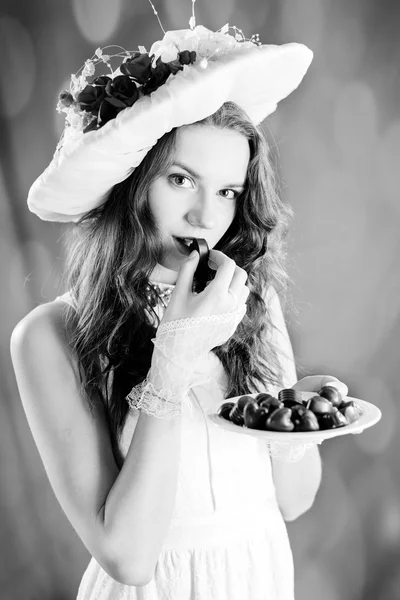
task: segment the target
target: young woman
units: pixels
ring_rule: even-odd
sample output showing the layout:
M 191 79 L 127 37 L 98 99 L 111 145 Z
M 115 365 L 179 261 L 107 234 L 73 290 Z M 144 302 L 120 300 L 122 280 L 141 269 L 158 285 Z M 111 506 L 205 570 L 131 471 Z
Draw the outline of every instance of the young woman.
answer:
M 286 288 L 283 239 L 291 211 L 279 198 L 265 140 L 258 124 L 298 85 L 311 60 L 311 53 L 302 45 L 266 46 L 198 28 L 169 33 L 148 52 L 133 53 L 113 78 L 101 77 L 87 84 L 92 68 L 87 62 L 85 81 L 74 79 L 71 91 L 61 96 L 69 125 L 52 163 L 31 189 L 28 206 L 43 219 L 76 222 L 67 242 L 67 294 L 34 309 L 15 328 L 11 342 L 13 364 L 27 418 L 50 481 L 64 512 L 93 557 L 81 582 L 77 599 L 216 600 L 293 600 L 293 559 L 284 520 L 293 520 L 311 507 L 320 483 L 321 467 L 317 446 L 311 447 L 297 463 L 277 459 L 262 440 L 225 431 L 208 419 L 226 398 L 257 391 L 277 391 L 284 386 L 313 392 L 332 379 L 345 395 L 347 387 L 328 375 L 297 380 L 292 351 L 278 297 Z M 185 241 L 203 237 L 210 248 L 208 282 L 203 292 L 192 291 L 199 253 L 190 253 Z M 95 56 L 108 63 L 101 50 Z

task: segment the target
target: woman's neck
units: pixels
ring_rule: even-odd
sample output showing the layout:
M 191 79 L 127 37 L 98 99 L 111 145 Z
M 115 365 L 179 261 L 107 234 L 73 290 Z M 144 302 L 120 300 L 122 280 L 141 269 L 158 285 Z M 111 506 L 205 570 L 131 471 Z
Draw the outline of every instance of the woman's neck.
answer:
M 178 275 L 178 271 L 171 270 L 165 267 L 158 262 L 150 276 L 150 281 L 154 282 L 171 284 L 175 285 Z

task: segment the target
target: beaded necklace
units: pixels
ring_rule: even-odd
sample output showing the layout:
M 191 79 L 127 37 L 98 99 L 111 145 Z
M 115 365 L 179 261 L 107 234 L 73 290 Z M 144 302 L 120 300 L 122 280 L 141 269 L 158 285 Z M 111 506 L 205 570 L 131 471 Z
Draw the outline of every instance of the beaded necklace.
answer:
M 146 286 L 148 294 L 148 300 L 151 306 L 156 306 L 160 299 L 165 307 L 168 306 L 169 301 L 172 293 L 175 287 L 175 284 L 169 284 L 161 282 L 152 282 Z M 154 290 L 158 293 L 159 300 L 156 299 L 152 290 Z

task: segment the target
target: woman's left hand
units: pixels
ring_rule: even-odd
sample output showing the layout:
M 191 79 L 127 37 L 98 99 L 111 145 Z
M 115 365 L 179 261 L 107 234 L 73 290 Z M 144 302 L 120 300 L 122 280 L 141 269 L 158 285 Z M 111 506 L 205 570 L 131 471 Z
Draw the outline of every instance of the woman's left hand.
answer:
M 325 385 L 331 385 L 337 389 L 345 398 L 348 394 L 348 388 L 346 384 L 345 384 L 335 377 L 326 375 L 316 375 L 314 376 L 308 376 L 301 379 L 294 384 L 292 388 L 298 391 L 313 392 L 317 392 Z

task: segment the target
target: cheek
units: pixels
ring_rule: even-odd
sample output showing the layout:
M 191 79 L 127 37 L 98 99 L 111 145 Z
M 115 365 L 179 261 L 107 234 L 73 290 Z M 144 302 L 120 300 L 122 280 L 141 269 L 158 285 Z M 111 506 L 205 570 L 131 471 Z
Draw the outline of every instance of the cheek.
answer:
M 149 190 L 148 195 L 148 199 L 150 208 L 154 216 L 157 218 L 161 216 L 165 207 L 165 191 L 162 184 L 160 180 L 156 180 L 152 185 Z
M 168 227 L 178 215 L 174 205 L 173 198 L 171 198 L 171 190 L 165 183 L 159 180 L 159 181 L 154 182 L 149 191 L 148 195 L 149 207 L 157 223 L 161 228 Z
M 237 210 L 237 204 L 234 202 L 232 202 L 232 204 L 226 208 L 225 216 L 226 216 L 227 221 L 232 222 L 236 214 Z

